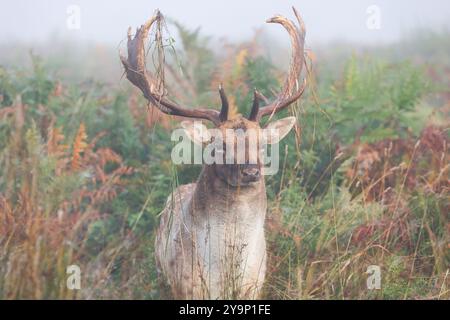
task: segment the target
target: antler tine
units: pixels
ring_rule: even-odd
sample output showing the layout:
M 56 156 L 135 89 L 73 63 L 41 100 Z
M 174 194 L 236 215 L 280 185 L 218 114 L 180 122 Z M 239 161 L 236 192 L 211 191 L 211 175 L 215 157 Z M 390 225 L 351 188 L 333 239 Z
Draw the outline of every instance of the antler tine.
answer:
M 126 59 L 123 55 L 119 55 L 125 70 L 127 79 L 134 85 L 140 89 L 147 100 L 163 112 L 169 115 L 171 115 L 210 120 L 216 125 L 220 124 L 219 112 L 216 110 L 201 108 L 192 109 L 181 106 L 171 101 L 165 97 L 165 89 L 159 90 L 161 87 L 155 77 L 146 69 L 145 60 L 145 41 L 148 35 L 150 29 L 155 22 L 160 23 L 163 18 L 160 12 L 156 11 L 155 15 L 139 28 L 136 31 L 134 39 L 131 34 L 131 27 L 128 31 L 128 42 L 127 42 L 128 56 Z
M 219 86 L 219 92 L 222 105 L 221 110 L 219 116 L 220 121 L 224 122 L 225 121 L 228 119 L 229 105 L 228 100 L 223 87 L 221 83 Z
M 255 117 L 253 107 L 252 109 L 253 121 L 259 121 L 264 116 L 273 114 L 287 107 L 301 97 L 306 86 L 306 79 L 304 79 L 303 84 L 299 87 L 298 80 L 302 72 L 303 66 L 305 62 L 304 57 L 304 51 L 305 29 L 303 21 L 295 8 L 293 6 L 293 10 L 299 25 L 298 28 L 295 23 L 282 16 L 278 15 L 271 18 L 266 21 L 268 23 L 277 23 L 282 25 L 290 35 L 292 47 L 292 54 L 289 73 L 288 74 L 282 89 L 280 93 L 274 101 L 258 109 Z M 264 100 L 262 96 L 254 94 L 254 107 L 256 99 Z
M 253 104 L 252 107 L 248 120 L 253 121 L 257 121 L 257 118 L 259 110 L 259 102 L 261 99 L 262 95 L 258 92 L 256 88 L 254 90 Z

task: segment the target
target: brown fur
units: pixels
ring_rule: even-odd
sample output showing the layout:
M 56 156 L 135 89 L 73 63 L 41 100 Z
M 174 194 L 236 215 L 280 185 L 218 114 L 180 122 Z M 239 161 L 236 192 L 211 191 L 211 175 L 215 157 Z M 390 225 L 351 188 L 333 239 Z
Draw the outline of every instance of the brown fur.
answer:
M 266 196 L 264 178 L 250 184 L 234 187 L 219 176 L 217 165 L 204 165 L 197 183 L 180 186 L 169 198 L 161 217 L 161 223 L 156 240 L 156 254 L 157 260 L 172 290 L 173 296 L 178 299 L 203 299 L 258 298 L 264 279 L 266 264 L 266 253 L 264 233 L 264 222 L 266 211 Z M 241 118 L 225 122 L 219 129 L 242 127 L 246 129 L 250 127 L 260 127 L 256 124 Z

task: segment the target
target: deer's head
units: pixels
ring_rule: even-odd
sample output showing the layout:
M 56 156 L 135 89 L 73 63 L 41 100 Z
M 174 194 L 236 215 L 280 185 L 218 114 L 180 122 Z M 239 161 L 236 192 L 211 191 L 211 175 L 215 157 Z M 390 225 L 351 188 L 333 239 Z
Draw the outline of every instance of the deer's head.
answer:
M 290 68 L 282 89 L 276 98 L 271 102 L 255 89 L 251 112 L 247 117 L 239 115 L 230 119 L 228 99 L 222 86 L 218 89 L 222 105 L 220 111 L 209 108 L 190 108 L 179 105 L 167 98 L 166 90 L 160 81 L 145 68 L 145 40 L 152 25 L 162 20 L 162 16 L 159 11 L 148 21 L 136 31 L 134 37 L 128 31 L 128 59 L 121 55 L 121 60 L 125 68 L 127 79 L 141 90 L 147 100 L 153 105 L 166 114 L 210 121 L 214 124 L 213 130 L 221 132 L 223 139 L 219 144 L 223 145 L 214 151 L 224 153 L 224 162 L 213 164 L 214 170 L 217 176 L 232 186 L 245 186 L 253 184 L 261 179 L 262 173 L 261 149 L 265 143 L 271 144 L 279 142 L 291 129 L 295 123 L 295 117 L 288 117 L 277 121 L 269 122 L 267 126 L 262 129 L 259 123 L 263 116 L 269 116 L 270 120 L 275 113 L 281 111 L 300 98 L 306 86 L 305 79 L 300 85 L 298 80 L 301 75 L 304 63 L 304 47 L 305 31 L 304 24 L 297 11 L 293 8 L 299 27 L 293 22 L 279 15 L 267 20 L 268 23 L 279 23 L 288 31 L 292 45 L 292 54 Z M 188 136 L 194 143 L 202 144 L 214 142 L 216 135 L 211 134 L 211 130 L 196 122 L 183 121 L 182 125 Z M 237 152 L 240 146 L 238 141 L 245 141 L 242 152 Z M 235 152 L 228 152 L 233 148 Z

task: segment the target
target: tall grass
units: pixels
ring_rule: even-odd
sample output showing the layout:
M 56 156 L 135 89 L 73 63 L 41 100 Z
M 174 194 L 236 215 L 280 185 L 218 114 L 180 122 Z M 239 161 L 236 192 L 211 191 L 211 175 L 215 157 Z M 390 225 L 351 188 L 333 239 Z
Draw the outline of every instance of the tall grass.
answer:
M 280 147 L 282 155 L 280 172 L 266 179 L 269 204 L 267 224 L 269 267 L 263 297 L 277 299 L 449 299 L 449 293 L 449 120 L 448 86 L 442 86 L 443 60 L 421 65 L 416 62 L 354 54 L 348 58 L 338 72 L 328 73 L 332 68 L 310 52 L 309 85 L 305 98 L 287 111 L 298 118 L 298 127 Z M 195 181 L 200 168 L 196 166 L 174 167 L 170 160 L 170 130 L 177 124 L 151 107 L 128 85 L 114 89 L 97 82 L 70 83 L 56 80 L 44 65 L 50 63 L 32 55 L 32 70 L 0 68 L 0 298 L 61 298 L 164 298 L 158 282 L 153 255 L 153 242 L 160 212 L 173 185 Z M 226 43 L 222 56 L 215 54 L 202 34 L 178 26 L 183 45 L 177 53 L 178 60 L 167 68 L 169 85 L 179 100 L 211 105 L 218 103 L 215 91 L 221 81 L 229 92 L 233 112 L 248 113 L 254 86 L 269 97 L 281 82 L 284 75 L 264 53 L 257 39 L 237 44 Z M 82 277 L 81 290 L 69 290 L 66 285 L 67 265 L 80 265 Z M 371 265 L 381 266 L 382 290 L 367 290 L 367 268 Z M 409 55 L 414 48 L 409 44 Z

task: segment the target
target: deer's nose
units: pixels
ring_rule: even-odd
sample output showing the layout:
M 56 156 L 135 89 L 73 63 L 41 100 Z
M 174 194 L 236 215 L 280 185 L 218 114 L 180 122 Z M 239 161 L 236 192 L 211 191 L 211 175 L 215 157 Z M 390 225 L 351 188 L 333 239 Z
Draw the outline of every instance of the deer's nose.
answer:
M 260 172 L 259 168 L 255 167 L 252 167 L 248 168 L 244 168 L 242 171 L 243 176 L 245 177 L 258 178 L 260 174 Z

